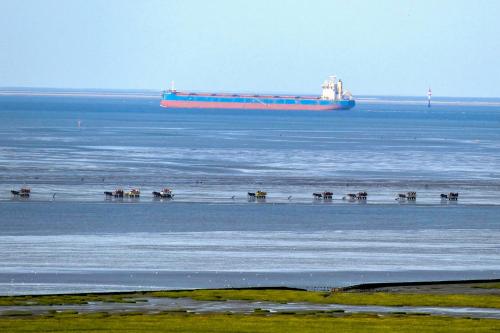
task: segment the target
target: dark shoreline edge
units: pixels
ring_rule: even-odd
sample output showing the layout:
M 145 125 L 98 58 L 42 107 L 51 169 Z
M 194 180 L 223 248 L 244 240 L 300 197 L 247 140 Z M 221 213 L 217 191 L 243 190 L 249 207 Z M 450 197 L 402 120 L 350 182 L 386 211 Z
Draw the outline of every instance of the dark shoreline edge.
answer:
M 153 292 L 160 292 L 164 291 L 173 292 L 183 292 L 197 290 L 276 290 L 299 291 L 309 291 L 306 289 L 282 286 L 276 286 L 272 287 L 255 287 L 233 288 L 224 288 L 176 289 L 169 289 L 147 290 L 125 291 L 99 292 L 62 293 L 46 294 L 30 294 L 8 295 L 0 295 L 0 297 L 28 297 L 51 296 L 65 296 L 63 295 L 74 296 L 101 295 L 124 295 L 145 294 Z M 366 283 L 331 289 L 334 291 L 342 292 L 346 291 L 367 291 L 379 288 L 396 287 L 407 287 L 433 285 L 451 285 L 464 284 L 487 283 L 500 283 L 500 279 L 475 279 L 471 280 L 450 280 L 428 281 L 391 282 L 385 283 Z
M 437 285 L 450 285 L 463 284 L 486 283 L 500 283 L 500 279 L 475 279 L 471 280 L 454 280 L 432 281 L 426 281 L 404 282 L 399 282 L 377 283 L 366 283 L 343 287 L 336 289 L 342 291 L 351 291 L 358 290 L 363 291 L 375 289 L 379 288 L 396 287 L 410 287 L 414 286 Z

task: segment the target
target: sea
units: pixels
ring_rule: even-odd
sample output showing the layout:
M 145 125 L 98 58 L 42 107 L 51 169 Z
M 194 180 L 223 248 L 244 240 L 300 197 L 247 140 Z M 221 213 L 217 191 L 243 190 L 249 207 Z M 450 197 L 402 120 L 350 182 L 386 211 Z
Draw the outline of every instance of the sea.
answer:
M 0 89 L 0 295 L 139 290 L 281 286 L 320 290 L 362 283 L 500 278 L 500 98 L 433 98 L 431 108 L 424 97 L 361 96 L 353 110 L 332 112 L 224 110 L 169 110 L 159 107 L 160 93 L 137 91 L 87 91 L 36 89 Z M 106 198 L 103 191 L 141 189 L 139 199 Z M 174 192 L 174 199 L 155 199 L 151 193 L 168 187 Z M 10 192 L 26 185 L 32 189 L 30 199 L 12 196 Z M 368 192 L 367 201 L 351 201 L 342 199 L 349 193 Z M 333 191 L 333 200 L 314 200 L 312 192 Z M 398 194 L 416 190 L 417 201 L 395 200 Z M 249 200 L 247 192 L 267 191 L 266 200 Z M 440 194 L 459 192 L 458 201 L 442 200 Z

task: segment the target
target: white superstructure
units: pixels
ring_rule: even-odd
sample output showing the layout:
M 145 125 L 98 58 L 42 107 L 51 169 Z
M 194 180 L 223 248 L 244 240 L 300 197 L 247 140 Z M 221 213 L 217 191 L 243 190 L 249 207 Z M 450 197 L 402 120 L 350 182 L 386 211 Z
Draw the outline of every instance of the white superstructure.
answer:
M 322 99 L 331 100 L 348 100 L 352 99 L 352 94 L 348 91 L 344 91 L 343 86 L 342 80 L 337 80 L 337 76 L 329 76 L 328 79 L 323 82 L 322 89 L 323 89 L 321 97 Z

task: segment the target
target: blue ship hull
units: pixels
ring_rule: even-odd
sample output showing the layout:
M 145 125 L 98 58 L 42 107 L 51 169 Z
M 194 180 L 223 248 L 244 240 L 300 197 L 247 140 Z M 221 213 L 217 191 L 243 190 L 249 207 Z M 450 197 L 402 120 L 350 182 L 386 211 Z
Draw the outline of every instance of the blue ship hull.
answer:
M 161 106 L 168 108 L 190 108 L 213 109 L 230 109 L 285 110 L 315 110 L 319 111 L 346 110 L 353 108 L 355 105 L 355 100 L 330 100 L 312 96 L 282 96 L 260 95 L 234 94 L 216 94 L 196 93 L 178 92 L 174 90 L 163 92 Z

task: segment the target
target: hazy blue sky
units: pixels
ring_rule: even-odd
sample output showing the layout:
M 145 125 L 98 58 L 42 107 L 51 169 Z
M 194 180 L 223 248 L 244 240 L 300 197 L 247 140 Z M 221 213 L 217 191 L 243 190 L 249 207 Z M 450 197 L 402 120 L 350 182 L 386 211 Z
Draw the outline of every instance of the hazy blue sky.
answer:
M 236 1 L 213 1 L 37 0 L 0 0 L 0 86 L 68 87 L 75 88 L 134 88 L 163 89 L 174 79 L 178 89 L 195 90 L 319 93 L 321 81 L 329 74 L 338 74 L 354 94 L 416 95 L 425 93 L 430 84 L 436 96 L 500 96 L 500 1 L 368 1 Z

